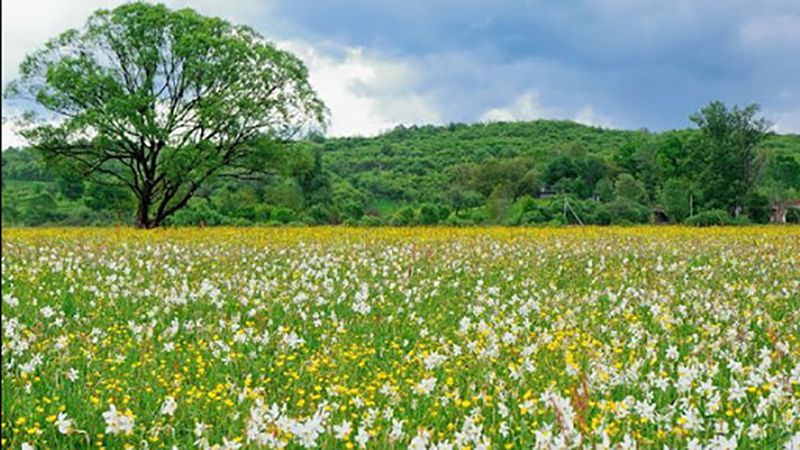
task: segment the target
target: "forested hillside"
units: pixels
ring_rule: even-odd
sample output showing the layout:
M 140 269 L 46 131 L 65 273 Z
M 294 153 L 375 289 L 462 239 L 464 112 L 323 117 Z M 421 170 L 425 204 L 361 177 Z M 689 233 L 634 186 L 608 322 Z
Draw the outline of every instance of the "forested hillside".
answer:
M 798 221 L 798 212 L 790 204 L 800 196 L 800 136 L 770 134 L 758 146 L 751 164 L 752 183 L 735 192 L 727 191 L 742 177 L 714 166 L 726 154 L 716 155 L 697 128 L 665 132 L 607 130 L 564 121 L 537 121 L 508 123 L 453 124 L 448 126 L 399 127 L 376 138 L 314 138 L 271 149 L 278 169 L 271 174 L 236 180 L 216 179 L 168 221 L 175 225 L 277 223 L 395 225 L 430 224 L 560 224 L 565 223 L 612 224 L 659 222 L 722 223 L 731 222 L 768 222 L 773 208 L 785 208 L 787 221 Z M 54 224 L 83 225 L 133 223 L 134 206 L 128 192 L 120 188 L 87 182 L 75 175 L 61 175 L 46 168 L 34 151 L 22 149 L 3 152 L 3 225 L 33 225 Z

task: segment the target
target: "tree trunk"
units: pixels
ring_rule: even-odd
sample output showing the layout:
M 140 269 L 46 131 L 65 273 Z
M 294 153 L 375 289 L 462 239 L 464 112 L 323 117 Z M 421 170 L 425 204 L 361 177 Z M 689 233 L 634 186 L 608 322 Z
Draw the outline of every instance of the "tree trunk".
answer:
M 786 205 L 781 202 L 777 202 L 773 204 L 771 217 L 770 218 L 770 223 L 785 224 L 786 220 L 787 210 Z
M 153 228 L 154 223 L 150 220 L 149 213 L 149 198 L 139 197 L 139 204 L 137 208 L 136 221 L 136 228 L 144 229 L 148 229 Z

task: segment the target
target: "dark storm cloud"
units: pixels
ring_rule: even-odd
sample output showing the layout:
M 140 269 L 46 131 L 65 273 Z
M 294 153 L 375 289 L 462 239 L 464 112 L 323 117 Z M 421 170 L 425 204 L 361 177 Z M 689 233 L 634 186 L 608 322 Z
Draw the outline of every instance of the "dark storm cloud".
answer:
M 651 1 L 633 0 L 533 1 L 522 2 L 436 1 L 419 2 L 354 0 L 341 2 L 283 1 L 272 5 L 272 12 L 293 25 L 285 30 L 310 41 L 325 40 L 365 48 L 385 56 L 411 61 L 425 81 L 418 89 L 434 97 L 446 120 L 477 120 L 486 109 L 508 103 L 528 89 L 538 92 L 542 103 L 564 111 L 571 111 L 586 104 L 612 118 L 615 125 L 627 127 L 647 126 L 658 129 L 686 126 L 688 114 L 714 98 L 734 103 L 759 102 L 778 119 L 797 110 L 800 78 L 800 1 L 686 0 Z

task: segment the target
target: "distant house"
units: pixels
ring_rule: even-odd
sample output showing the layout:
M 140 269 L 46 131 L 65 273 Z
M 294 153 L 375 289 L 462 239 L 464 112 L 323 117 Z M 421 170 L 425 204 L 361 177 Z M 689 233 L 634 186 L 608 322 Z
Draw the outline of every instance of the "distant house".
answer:
M 770 222 L 780 224 L 786 223 L 786 216 L 790 209 L 800 209 L 800 199 L 793 200 L 782 202 L 774 202 L 772 206 L 771 211 Z
M 661 207 L 655 206 L 657 207 L 652 208 L 651 213 L 651 219 L 652 223 L 661 224 L 665 224 L 669 222 L 669 219 L 667 215 Z
M 539 193 L 539 198 L 543 199 L 550 198 L 554 197 L 558 195 L 558 192 L 551 190 L 550 189 L 546 187 L 541 187 Z

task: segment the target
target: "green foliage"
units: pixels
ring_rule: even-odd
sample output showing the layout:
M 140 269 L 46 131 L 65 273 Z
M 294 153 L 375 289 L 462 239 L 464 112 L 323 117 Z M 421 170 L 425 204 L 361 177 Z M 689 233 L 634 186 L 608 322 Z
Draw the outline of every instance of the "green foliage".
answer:
M 128 189 L 137 202 L 136 225 L 142 227 L 159 226 L 166 218 L 187 205 L 190 199 L 216 176 L 248 177 L 271 172 L 268 158 L 271 147 L 257 140 L 283 140 L 324 123 L 326 109 L 310 86 L 306 68 L 299 59 L 269 43 L 251 28 L 233 25 L 221 19 L 201 16 L 189 8 L 173 11 L 162 5 L 135 2 L 95 12 L 82 28 L 69 30 L 48 41 L 42 48 L 27 56 L 20 67 L 20 78 L 11 83 L 5 95 L 35 100 L 36 105 L 61 119 L 29 123 L 23 132 L 54 171 L 66 170 L 93 179 L 98 177 Z M 305 187 L 315 190 L 323 189 L 313 174 Z
M 733 217 L 726 211 L 721 209 L 712 210 L 701 212 L 690 217 L 683 222 L 688 225 L 699 226 L 716 226 L 731 225 L 735 224 Z
M 412 225 L 416 223 L 416 213 L 414 209 L 410 206 L 406 206 L 398 210 L 394 215 L 392 220 L 392 224 L 398 226 L 405 226 Z
M 627 173 L 620 174 L 615 183 L 615 193 L 616 197 L 624 199 L 633 202 L 642 204 L 647 203 L 648 195 L 642 182 L 636 179 L 631 175 Z
M 268 138 L 249 142 L 249 154 L 256 155 L 248 164 L 264 161 L 269 170 L 256 177 L 212 179 L 196 191 L 197 202 L 189 202 L 188 208 L 204 207 L 169 223 L 204 224 L 227 223 L 281 223 L 379 225 L 447 224 L 462 225 L 485 224 L 536 225 L 583 224 L 647 223 L 661 208 L 671 222 L 681 223 L 693 213 L 719 208 L 722 202 L 703 184 L 696 146 L 704 132 L 700 129 L 671 131 L 658 134 L 636 131 L 603 130 L 566 122 L 538 121 L 525 123 L 458 125 L 443 127 L 401 127 L 378 137 L 325 139 L 317 136 L 280 145 Z M 60 193 L 53 168 L 41 170 L 37 152 L 10 150 L 3 154 L 3 224 L 22 224 L 23 199 L 40 189 L 47 190 L 56 201 L 56 218 L 27 214 L 25 225 L 57 221 L 75 223 L 134 223 L 135 200 L 105 201 L 94 181 L 86 181 L 84 194 L 73 201 Z M 762 224 L 773 205 L 784 206 L 787 220 L 795 220 L 795 210 L 787 207 L 800 193 L 800 136 L 770 134 L 754 148 L 763 165 L 759 176 L 738 205 L 751 221 Z M 275 208 L 283 208 L 280 217 L 272 217 Z M 564 197 L 570 207 L 565 215 Z
M 675 178 L 666 181 L 662 187 L 659 196 L 659 201 L 664 212 L 671 221 L 678 223 L 682 222 L 691 215 L 693 190 L 691 184 L 688 180 Z
M 694 178 L 703 189 L 705 198 L 709 199 L 712 206 L 731 211 L 743 205 L 745 197 L 758 180 L 765 158 L 758 150 L 758 146 L 766 137 L 769 126 L 767 120 L 755 118 L 759 110 L 758 105 L 749 105 L 743 108 L 735 107 L 730 109 L 716 100 L 690 117 L 699 128 L 699 133 L 695 136 L 691 149 L 691 158 L 694 169 Z
M 91 183 L 87 187 L 84 199 L 86 206 L 95 211 L 109 211 L 117 215 L 128 215 L 134 206 L 133 200 L 129 191 L 116 185 L 110 185 Z
M 421 205 L 419 217 L 420 224 L 425 225 L 431 225 L 435 224 L 439 222 L 441 218 L 446 218 L 446 214 L 444 217 L 440 217 L 440 209 L 436 206 L 429 203 Z
M 605 177 L 599 180 L 595 188 L 595 193 L 599 200 L 603 202 L 610 202 L 614 200 L 616 196 L 616 194 L 613 182 L 607 177 Z
M 745 216 L 738 216 L 749 218 L 750 221 L 754 223 L 769 223 L 771 208 L 770 202 L 766 195 L 755 191 L 750 191 L 745 197 L 743 203 L 744 212 Z
M 77 174 L 74 173 L 63 176 L 59 176 L 56 181 L 58 188 L 59 194 L 65 198 L 72 201 L 80 199 L 84 193 L 85 187 L 84 180 Z
M 292 209 L 281 207 L 276 208 L 272 209 L 270 216 L 270 220 L 283 224 L 287 224 L 296 220 L 296 215 Z
M 210 207 L 209 202 L 204 200 L 196 199 L 197 201 L 190 202 L 188 206 L 178 211 L 167 219 L 167 224 L 177 226 L 198 226 L 231 225 L 235 224 L 235 220 L 220 213 Z
M 649 219 L 649 211 L 647 207 L 625 197 L 618 197 L 618 198 L 606 206 L 612 217 L 611 223 L 618 224 L 628 224 L 647 223 Z

